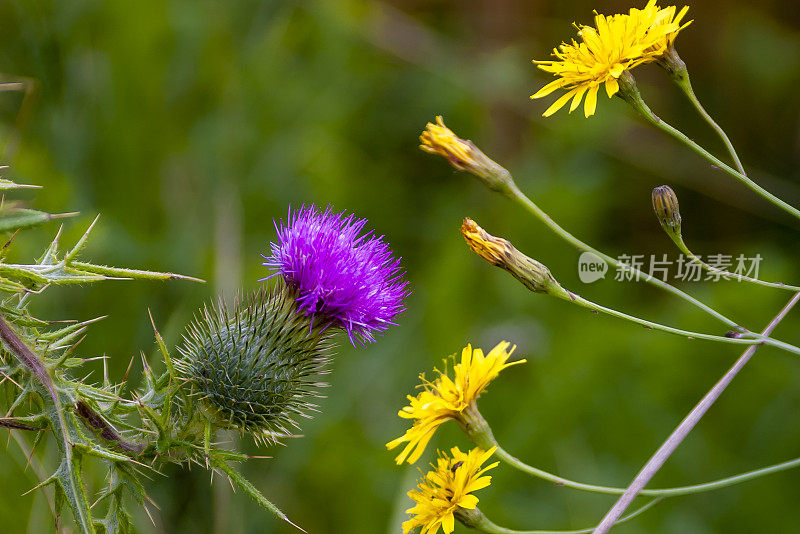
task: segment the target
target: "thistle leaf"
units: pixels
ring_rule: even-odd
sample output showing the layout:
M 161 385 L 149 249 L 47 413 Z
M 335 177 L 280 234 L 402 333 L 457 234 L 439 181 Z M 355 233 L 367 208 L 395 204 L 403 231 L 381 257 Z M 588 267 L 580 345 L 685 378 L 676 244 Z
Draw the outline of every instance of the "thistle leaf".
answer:
M 0 211 L 0 232 L 13 232 L 20 229 L 30 228 L 36 226 L 49 222 L 52 220 L 76 216 L 78 212 L 56 214 L 52 214 L 36 210 L 13 207 L 3 207 Z

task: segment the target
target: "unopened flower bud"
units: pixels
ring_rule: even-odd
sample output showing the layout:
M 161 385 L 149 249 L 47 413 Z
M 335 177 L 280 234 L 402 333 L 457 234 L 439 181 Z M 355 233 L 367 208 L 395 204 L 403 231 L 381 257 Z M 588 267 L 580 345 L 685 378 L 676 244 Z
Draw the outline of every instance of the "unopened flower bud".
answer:
M 678 200 L 676 195 L 672 188 L 666 185 L 662 185 L 653 189 L 652 194 L 652 202 L 655 213 L 663 229 L 672 237 L 681 237 L 681 219 Z
M 571 294 L 560 285 L 551 274 L 547 267 L 517 250 L 508 240 L 491 235 L 482 228 L 470 218 L 465 218 L 461 228 L 461 232 L 472 251 L 479 255 L 488 262 L 509 272 L 531 291 L 548 294 L 571 301 Z
M 427 152 L 445 157 L 454 168 L 471 173 L 481 179 L 483 183 L 491 189 L 500 192 L 505 192 L 511 183 L 513 183 L 509 172 L 487 156 L 470 141 L 462 139 L 455 135 L 453 131 L 446 127 L 441 116 L 436 116 L 436 125 L 429 122 L 420 136 L 420 148 Z
M 276 436 L 291 435 L 291 427 L 298 428 L 297 417 L 308 417 L 308 412 L 315 411 L 316 405 L 309 402 L 309 398 L 318 397 L 317 388 L 323 385 L 318 378 L 328 360 L 332 329 L 324 330 L 312 317 L 298 312 L 293 289 L 279 282 L 270 290 L 262 290 L 237 301 L 231 312 L 222 304 L 204 308 L 187 329 L 183 345 L 179 350 L 181 357 L 175 364 L 178 374 L 189 383 L 214 423 L 219 427 L 236 429 L 252 434 L 257 441 L 275 441 Z

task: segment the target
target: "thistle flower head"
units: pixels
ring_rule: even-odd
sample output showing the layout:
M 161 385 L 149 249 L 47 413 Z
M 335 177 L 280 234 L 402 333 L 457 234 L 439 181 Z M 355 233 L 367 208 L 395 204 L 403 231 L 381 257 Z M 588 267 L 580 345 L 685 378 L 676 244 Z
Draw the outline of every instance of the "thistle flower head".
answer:
M 323 212 L 312 205 L 289 211 L 287 221 L 276 225 L 277 241 L 271 244 L 271 254 L 263 264 L 281 275 L 286 284 L 296 292 L 297 308 L 306 315 L 320 319 L 327 325 L 332 325 L 346 330 L 352 342 L 374 341 L 374 333 L 384 331 L 404 309 L 403 302 L 408 293 L 400 266 L 400 259 L 395 257 L 382 236 L 377 237 L 372 230 L 362 234 L 366 220 L 342 213 L 334 213 L 329 205 Z
M 324 371 L 331 347 L 330 334 L 313 327 L 310 318 L 295 311 L 292 290 L 278 283 L 271 292 L 261 290 L 245 298 L 238 298 L 230 311 L 223 303 L 204 308 L 189 326 L 179 351 L 181 358 L 175 362 L 176 371 L 193 387 L 195 393 L 220 427 L 236 429 L 252 434 L 257 441 L 275 441 L 278 437 L 290 435 L 291 427 L 298 428 L 297 417 L 306 417 L 317 408 L 309 399 L 319 397 L 318 388 L 324 385 L 318 378 Z
M 511 182 L 511 176 L 507 170 L 487 156 L 469 140 L 465 140 L 460 138 L 444 124 L 442 116 L 436 116 L 436 125 L 429 122 L 420 136 L 420 148 L 426 152 L 442 156 L 448 160 L 452 166 L 459 170 L 469 172 L 482 180 L 487 186 L 496 191 L 500 191 Z
M 619 90 L 618 80 L 622 73 L 644 63 L 655 61 L 666 52 L 680 30 L 690 23 L 680 24 L 688 8 L 684 8 L 678 13 L 673 5 L 663 9 L 656 4 L 656 0 L 650 0 L 643 9 L 631 8 L 628 13 L 608 16 L 595 14 L 595 26 L 576 25 L 580 42 L 573 39 L 570 43 L 562 43 L 552 54 L 556 60 L 534 61 L 541 70 L 558 77 L 531 96 L 535 99 L 543 97 L 558 89 L 566 89 L 565 93 L 544 112 L 543 116 L 547 117 L 559 110 L 571 99 L 570 113 L 578 108 L 585 95 L 584 113 L 587 118 L 595 113 L 598 90 L 603 86 L 609 98 L 615 95 Z
M 404 435 L 387 444 L 387 448 L 391 450 L 403 443 L 407 443 L 403 450 L 396 458 L 398 466 L 405 461 L 412 464 L 418 460 L 440 424 L 452 419 L 464 424 L 469 417 L 468 410 L 474 407 L 476 400 L 492 380 L 505 368 L 520 363 L 525 363 L 525 359 L 507 363 L 516 346 L 509 347 L 510 343 L 503 341 L 485 355 L 481 349 L 467 345 L 462 351 L 461 360 L 453 366 L 453 379 L 447 372 L 447 360 L 445 360 L 445 371 L 434 370 L 439 375 L 432 381 L 427 380 L 424 374 L 420 375 L 422 391 L 415 396 L 406 396 L 410 404 L 397 412 L 401 418 L 414 420 L 413 425 Z
M 408 495 L 416 504 L 406 512 L 414 516 L 402 524 L 404 534 L 417 527 L 421 527 L 420 534 L 436 534 L 441 526 L 445 534 L 453 533 L 456 518 L 461 510 L 475 510 L 479 500 L 473 493 L 490 485 L 492 477 L 484 474 L 489 470 L 497 466 L 499 462 L 492 463 L 484 467 L 483 465 L 494 453 L 496 446 L 486 451 L 476 448 L 464 453 L 457 446 L 451 449 L 451 456 L 441 452 L 435 465 L 431 464 L 433 469 L 418 481 L 417 489 L 408 491 Z

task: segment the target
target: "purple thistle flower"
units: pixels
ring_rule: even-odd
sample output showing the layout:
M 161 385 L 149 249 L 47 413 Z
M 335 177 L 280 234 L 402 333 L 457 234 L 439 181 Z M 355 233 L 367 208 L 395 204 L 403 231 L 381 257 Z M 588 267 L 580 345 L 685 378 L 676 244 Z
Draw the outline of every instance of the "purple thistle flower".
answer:
M 346 330 L 352 343 L 375 342 L 374 333 L 384 331 L 398 314 L 404 311 L 403 302 L 408 293 L 400 266 L 400 258 L 396 258 L 382 236 L 376 237 L 373 230 L 359 236 L 367 221 L 342 213 L 334 214 L 330 205 L 323 212 L 314 206 L 302 206 L 299 211 L 289 209 L 287 222 L 275 223 L 278 243 L 271 243 L 271 256 L 265 258 L 263 265 L 282 275 L 287 285 L 297 292 L 296 301 L 300 310 L 307 315 L 324 317 L 332 324 Z

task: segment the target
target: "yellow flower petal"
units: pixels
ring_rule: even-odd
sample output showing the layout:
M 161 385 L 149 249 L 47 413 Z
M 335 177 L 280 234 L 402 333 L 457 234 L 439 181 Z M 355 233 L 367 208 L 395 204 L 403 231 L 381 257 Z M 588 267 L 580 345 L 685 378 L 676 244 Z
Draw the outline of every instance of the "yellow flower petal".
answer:
M 587 118 L 595 113 L 596 106 L 597 100 L 597 94 L 599 89 L 599 85 L 591 86 L 587 92 L 584 108 L 585 117 Z
M 609 98 L 613 97 L 619 90 L 619 84 L 616 78 L 612 77 L 605 80 L 605 86 L 606 92 Z

